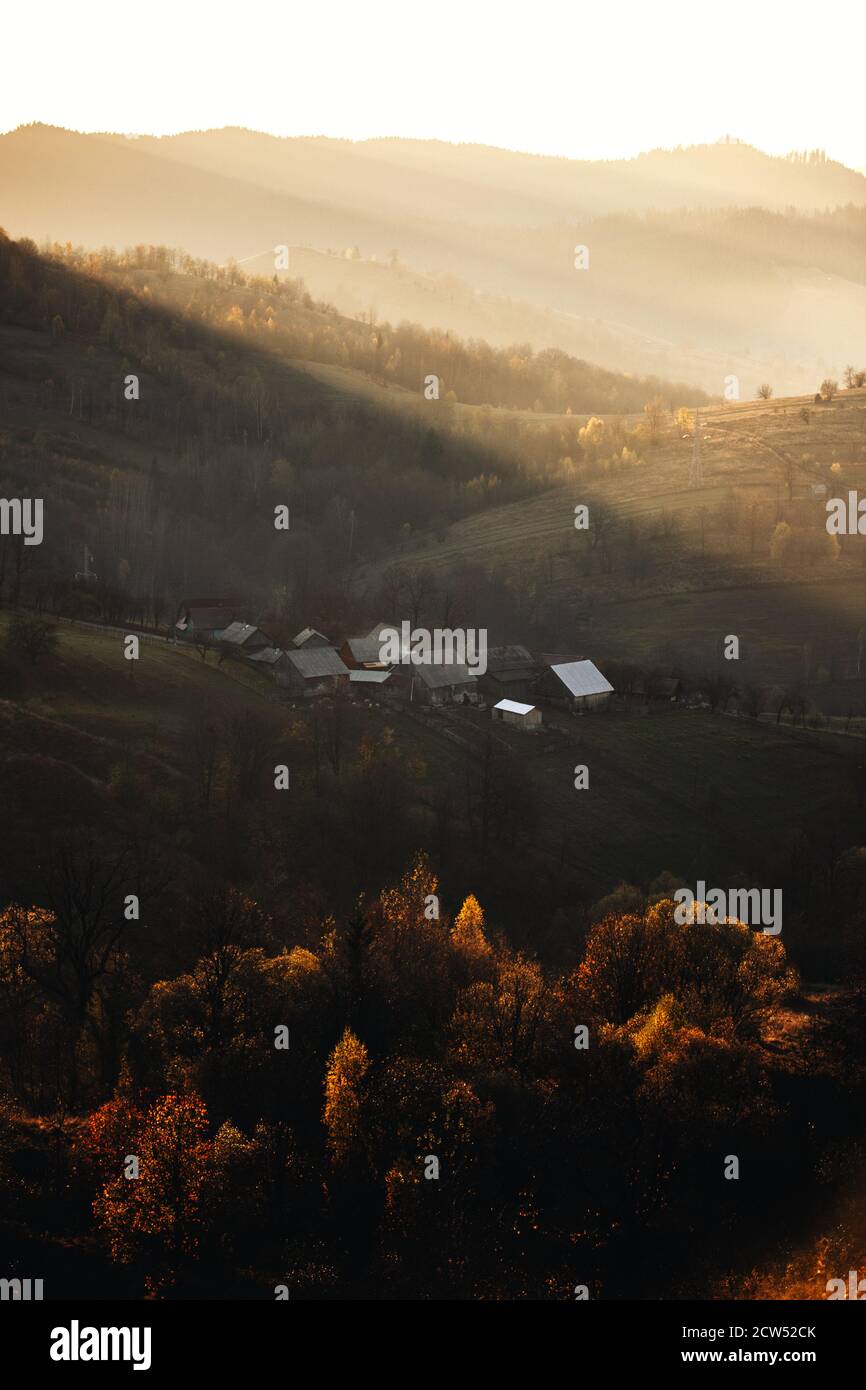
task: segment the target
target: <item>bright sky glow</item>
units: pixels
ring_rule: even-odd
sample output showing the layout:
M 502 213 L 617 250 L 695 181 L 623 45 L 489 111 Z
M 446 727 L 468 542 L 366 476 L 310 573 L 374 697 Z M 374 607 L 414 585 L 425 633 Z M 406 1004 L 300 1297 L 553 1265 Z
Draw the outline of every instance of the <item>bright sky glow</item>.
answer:
M 866 14 L 859 0 L 838 0 L 824 8 L 796 0 L 655 0 L 597 0 L 592 6 L 561 0 L 503 0 L 365 0 L 246 0 L 238 6 L 193 0 L 152 0 L 132 5 L 121 0 L 47 1 L 8 7 L 4 17 L 4 71 L 0 91 L 0 131 L 34 120 L 84 131 L 105 130 L 159 134 L 236 124 L 281 135 L 320 134 L 360 139 L 383 134 L 476 142 L 536 152 L 588 158 L 621 158 L 657 146 L 711 142 L 728 132 L 773 154 L 817 146 L 854 167 L 866 166 L 866 135 L 863 128 L 863 54 L 866 49 Z

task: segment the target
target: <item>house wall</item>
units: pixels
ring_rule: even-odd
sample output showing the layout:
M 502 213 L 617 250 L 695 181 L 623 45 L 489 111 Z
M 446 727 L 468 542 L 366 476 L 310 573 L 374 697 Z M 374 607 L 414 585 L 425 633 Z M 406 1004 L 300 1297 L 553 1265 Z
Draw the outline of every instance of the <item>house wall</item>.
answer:
M 430 689 L 420 679 L 416 679 L 414 697 L 414 701 L 436 706 L 447 705 L 462 697 L 464 693 L 477 694 L 477 683 L 461 683 L 456 686 L 441 686 Z
M 598 694 L 580 697 L 572 697 L 572 703 L 575 710 L 579 712 L 604 706 L 610 699 L 611 692 L 604 692 Z
M 449 702 L 451 694 L 450 688 L 446 687 L 429 688 L 418 678 L 415 683 L 413 700 L 426 705 L 439 706 Z
M 478 678 L 478 688 L 495 703 L 504 698 L 512 699 L 519 702 L 530 703 L 536 686 L 536 676 L 530 672 L 525 678 L 505 682 L 498 680 L 495 674 L 489 672 Z
M 493 709 L 493 716 L 498 720 L 524 729 L 538 727 L 542 722 L 541 710 L 535 709 L 524 715 L 511 711 L 502 711 Z

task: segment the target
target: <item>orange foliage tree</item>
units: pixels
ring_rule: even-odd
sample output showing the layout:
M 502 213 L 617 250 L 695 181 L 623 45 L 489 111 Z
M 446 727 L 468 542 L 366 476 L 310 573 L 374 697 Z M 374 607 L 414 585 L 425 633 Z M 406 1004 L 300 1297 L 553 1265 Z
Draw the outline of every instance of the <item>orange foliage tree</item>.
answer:
M 154 1103 L 129 1135 L 127 1153 L 138 1157 L 139 1178 L 129 1178 L 122 1169 L 106 1181 L 93 1206 L 99 1225 L 106 1231 L 114 1258 L 125 1262 L 148 1252 L 164 1272 L 174 1273 L 183 1257 L 195 1256 L 203 1228 L 200 1207 L 203 1189 L 209 1172 L 212 1145 L 208 1137 L 208 1115 L 203 1101 L 196 1095 L 167 1094 Z M 115 1143 L 118 1113 L 110 1102 L 105 1118 L 95 1117 L 94 1140 L 98 1152 Z

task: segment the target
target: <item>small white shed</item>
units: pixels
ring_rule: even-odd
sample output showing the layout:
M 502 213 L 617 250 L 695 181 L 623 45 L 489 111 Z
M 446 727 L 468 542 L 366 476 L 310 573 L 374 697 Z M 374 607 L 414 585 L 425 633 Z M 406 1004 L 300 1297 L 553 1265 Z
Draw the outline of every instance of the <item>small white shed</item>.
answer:
M 526 729 L 537 728 L 542 724 L 542 712 L 538 707 L 505 698 L 499 701 L 492 709 L 492 719 L 504 722 Z

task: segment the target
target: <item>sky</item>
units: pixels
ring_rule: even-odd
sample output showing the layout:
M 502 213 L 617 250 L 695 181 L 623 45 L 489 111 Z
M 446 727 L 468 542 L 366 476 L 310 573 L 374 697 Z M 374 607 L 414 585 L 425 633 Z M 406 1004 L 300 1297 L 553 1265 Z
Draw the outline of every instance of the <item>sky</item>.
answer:
M 35 120 L 76 130 L 158 134 L 236 124 L 280 135 L 328 135 L 356 140 L 385 135 L 492 144 L 518 150 L 590 159 L 628 157 L 645 149 L 711 142 L 728 133 L 773 154 L 814 147 L 855 168 L 866 166 L 862 76 L 866 13 L 860 0 L 835 0 L 825 8 L 795 0 L 601 0 L 589 4 L 566 0 L 430 0 L 246 0 L 238 6 L 197 0 L 149 0 L 146 5 L 127 5 L 121 0 L 43 0 L 40 4 L 8 6 L 3 20 L 6 58 L 0 92 L 0 131 Z

